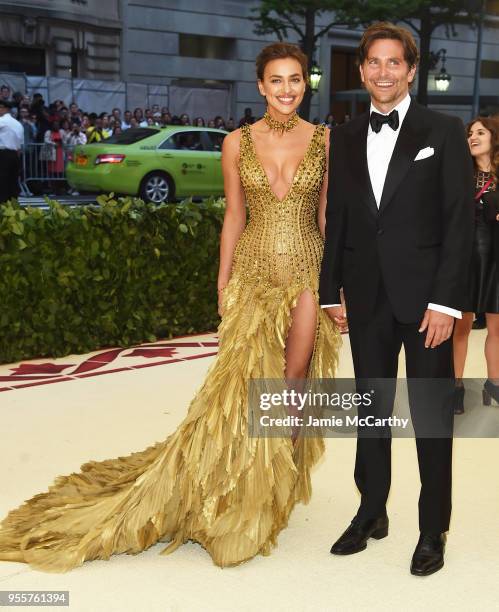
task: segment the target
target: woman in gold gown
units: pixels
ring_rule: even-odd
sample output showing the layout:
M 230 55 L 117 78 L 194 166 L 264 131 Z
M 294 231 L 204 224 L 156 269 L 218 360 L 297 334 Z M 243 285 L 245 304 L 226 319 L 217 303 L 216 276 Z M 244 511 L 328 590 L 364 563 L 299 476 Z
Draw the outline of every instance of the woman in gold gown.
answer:
M 318 274 L 322 255 L 327 181 L 328 130 L 322 125 L 314 126 L 298 118 L 296 112 L 308 83 L 306 58 L 296 46 L 278 42 L 265 48 L 257 59 L 258 86 L 269 107 L 264 119 L 235 131 L 225 138 L 222 158 L 227 206 L 221 240 L 219 287 L 219 308 L 223 319 L 219 327 L 220 348 L 202 386 L 192 400 L 186 418 L 166 440 L 128 456 L 83 464 L 80 472 L 58 477 L 46 493 L 38 494 L 7 515 L 0 527 L 0 560 L 25 562 L 39 570 L 64 573 L 90 559 L 108 559 L 112 554 L 141 552 L 157 542 L 169 542 L 167 553 L 190 539 L 203 545 L 218 566 L 236 565 L 258 554 L 269 554 L 296 501 L 308 502 L 311 491 L 309 471 L 325 450 L 321 437 L 252 437 L 248 431 L 248 380 L 262 378 L 288 380 L 334 376 L 340 341 L 339 331 L 318 305 Z M 246 225 L 246 202 L 249 208 L 249 220 Z

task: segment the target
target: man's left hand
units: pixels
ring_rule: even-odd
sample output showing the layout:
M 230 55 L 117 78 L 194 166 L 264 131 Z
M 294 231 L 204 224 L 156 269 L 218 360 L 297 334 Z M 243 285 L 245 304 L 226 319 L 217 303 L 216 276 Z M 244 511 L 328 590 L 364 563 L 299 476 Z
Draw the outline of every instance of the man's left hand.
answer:
M 454 318 L 450 315 L 433 310 L 427 309 L 419 329 L 420 334 L 426 330 L 425 348 L 434 348 L 451 337 L 454 324 Z

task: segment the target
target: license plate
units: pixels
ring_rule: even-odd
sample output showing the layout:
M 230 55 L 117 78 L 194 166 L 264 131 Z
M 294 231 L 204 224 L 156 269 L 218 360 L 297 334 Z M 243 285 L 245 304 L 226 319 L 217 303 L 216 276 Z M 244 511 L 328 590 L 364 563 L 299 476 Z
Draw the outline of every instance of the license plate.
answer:
M 80 155 L 76 157 L 76 164 L 80 166 L 84 166 L 87 165 L 88 161 L 88 159 L 87 157 L 83 155 Z

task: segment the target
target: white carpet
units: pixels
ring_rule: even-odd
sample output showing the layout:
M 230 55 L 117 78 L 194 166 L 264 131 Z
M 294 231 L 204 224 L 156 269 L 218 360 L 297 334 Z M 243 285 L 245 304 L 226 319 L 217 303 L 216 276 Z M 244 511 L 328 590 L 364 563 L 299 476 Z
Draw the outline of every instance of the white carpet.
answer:
M 391 524 L 389 537 L 380 541 L 370 540 L 366 551 L 349 557 L 330 556 L 329 547 L 347 525 L 357 509 L 358 498 L 353 479 L 354 439 L 327 440 L 327 455 L 313 474 L 314 494 L 310 505 L 297 507 L 271 556 L 256 558 L 239 567 L 222 570 L 213 565 L 207 553 L 199 545 L 187 544 L 169 556 L 158 556 L 162 543 L 137 556 L 122 555 L 106 561 L 93 561 L 65 575 L 39 573 L 22 564 L 0 562 L 0 590 L 70 590 L 70 610 L 79 612 L 172 611 L 276 611 L 439 610 L 499 610 L 499 583 L 497 575 L 499 556 L 499 491 L 498 480 L 499 444 L 497 439 L 455 440 L 453 513 L 444 570 L 423 580 L 409 575 L 409 563 L 417 538 L 417 501 L 419 486 L 414 440 L 393 440 L 393 484 L 388 508 Z M 44 491 L 56 475 L 72 472 L 89 459 L 104 459 L 142 449 L 171 432 L 184 415 L 187 406 L 213 356 L 43 385 L 0 392 L 1 461 L 0 466 L 0 517 L 32 495 Z M 482 352 L 484 333 L 473 331 L 466 376 L 484 377 L 485 366 Z M 347 339 L 343 349 L 340 375 L 349 376 L 352 370 Z M 13 364 L 0 367 L 0 375 L 12 371 Z M 79 363 L 82 357 L 68 358 L 65 363 Z

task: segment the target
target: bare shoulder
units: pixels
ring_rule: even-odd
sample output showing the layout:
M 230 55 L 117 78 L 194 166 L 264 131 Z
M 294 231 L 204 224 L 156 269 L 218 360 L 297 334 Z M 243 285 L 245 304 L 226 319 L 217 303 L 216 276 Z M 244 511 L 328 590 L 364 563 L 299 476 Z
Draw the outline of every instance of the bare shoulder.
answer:
M 256 134 L 265 134 L 268 130 L 268 128 L 266 123 L 262 118 L 257 120 L 250 126 L 250 130 L 253 135 Z
M 234 150 L 238 149 L 240 143 L 241 137 L 241 128 L 237 128 L 237 129 L 231 132 L 224 137 L 223 146 L 224 150 Z
M 236 159 L 239 157 L 239 153 L 241 137 L 241 129 L 239 128 L 231 132 L 224 138 L 222 146 L 222 154 L 225 159 Z
M 310 122 L 303 119 L 302 118 L 300 122 L 304 133 L 305 131 L 311 134 L 312 134 L 315 130 L 317 126 L 315 124 L 311 123 Z

